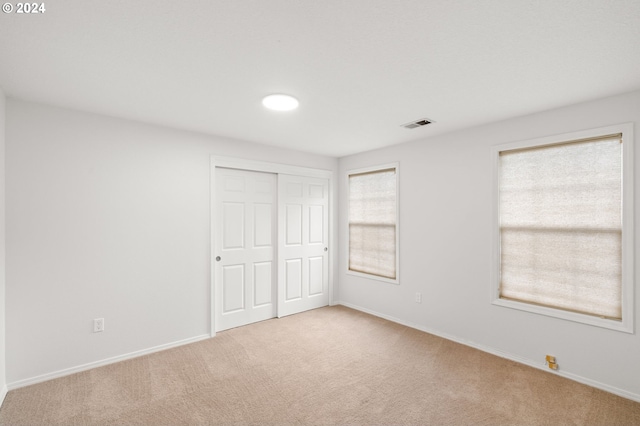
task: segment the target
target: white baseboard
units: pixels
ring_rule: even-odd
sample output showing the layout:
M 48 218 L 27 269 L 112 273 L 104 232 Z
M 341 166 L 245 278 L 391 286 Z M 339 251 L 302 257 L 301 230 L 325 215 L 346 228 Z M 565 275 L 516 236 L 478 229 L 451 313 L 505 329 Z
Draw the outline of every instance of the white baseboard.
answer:
M 526 358 L 512 354 L 470 341 L 432 329 L 387 315 L 346 302 L 335 302 L 337 304 L 397 323 L 412 328 L 458 343 L 495 355 L 499 357 L 520 363 L 540 370 L 551 374 L 555 374 L 586 385 L 629 399 L 640 403 L 640 394 L 634 393 L 605 384 L 588 378 L 564 371 L 553 371 L 547 368 L 545 364 L 538 363 Z
M 9 383 L 4 387 L 5 391 L 2 395 L 2 399 L 7 391 L 50 380 L 80 372 L 103 366 L 153 353 L 188 344 L 193 343 L 210 338 L 210 334 L 206 334 L 170 343 L 157 346 L 150 348 L 129 353 L 69 368 Z

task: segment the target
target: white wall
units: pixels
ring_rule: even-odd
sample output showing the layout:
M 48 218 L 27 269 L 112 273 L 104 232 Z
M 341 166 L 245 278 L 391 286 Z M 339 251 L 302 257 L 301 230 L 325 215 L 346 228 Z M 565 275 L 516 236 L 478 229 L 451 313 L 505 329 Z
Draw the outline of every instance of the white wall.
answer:
M 556 355 L 560 368 L 558 373 L 640 401 L 640 342 L 637 307 L 634 335 L 490 305 L 490 290 L 492 194 L 490 149 L 492 145 L 633 121 L 637 143 L 640 118 L 640 91 L 627 94 L 558 109 L 340 159 L 340 247 L 342 251 L 337 276 L 340 284 L 338 298 L 341 302 L 527 363 L 543 367 L 545 354 Z M 400 161 L 400 285 L 393 285 L 346 274 L 346 206 L 344 171 L 394 161 Z M 635 149 L 635 185 L 640 189 L 640 149 Z M 422 292 L 422 304 L 414 303 L 415 292 Z M 640 210 L 636 204 L 635 223 L 640 224 Z M 639 240 L 636 235 L 635 256 L 640 256 Z M 640 289 L 636 288 L 636 307 L 640 306 Z
M 6 269 L 5 254 L 6 253 L 5 246 L 5 123 L 6 101 L 3 91 L 0 88 L 0 406 L 6 396 L 7 388 L 5 350 L 5 281 L 6 283 L 5 274 Z
M 6 125 L 7 201 L 7 379 L 10 388 L 57 375 L 65 370 L 147 349 L 205 336 L 209 334 L 210 252 L 209 179 L 211 154 L 332 170 L 338 169 L 336 159 L 148 125 L 9 99 Z M 105 318 L 105 333 L 92 333 L 93 318 Z

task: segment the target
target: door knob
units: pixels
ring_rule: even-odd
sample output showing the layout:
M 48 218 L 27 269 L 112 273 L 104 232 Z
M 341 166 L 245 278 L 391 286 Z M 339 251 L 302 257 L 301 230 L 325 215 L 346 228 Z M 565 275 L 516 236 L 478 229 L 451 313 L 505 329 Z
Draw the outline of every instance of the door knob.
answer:
M 327 252 L 328 250 L 327 246 L 326 248 L 325 246 L 324 251 Z
M 216 256 L 215 260 L 218 261 L 222 260 L 221 259 L 221 257 L 220 256 Z

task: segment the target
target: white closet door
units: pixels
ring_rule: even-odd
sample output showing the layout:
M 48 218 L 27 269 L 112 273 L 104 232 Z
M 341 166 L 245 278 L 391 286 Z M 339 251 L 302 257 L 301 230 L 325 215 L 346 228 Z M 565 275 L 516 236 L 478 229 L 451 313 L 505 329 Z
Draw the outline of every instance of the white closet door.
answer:
M 278 178 L 278 271 L 278 317 L 284 316 L 328 305 L 329 301 L 328 290 L 328 179 L 323 179 L 280 174 Z
M 276 282 L 275 243 L 277 186 L 275 174 L 221 168 L 215 167 L 216 194 L 215 207 L 215 246 L 214 250 L 216 331 L 219 331 L 276 317 Z

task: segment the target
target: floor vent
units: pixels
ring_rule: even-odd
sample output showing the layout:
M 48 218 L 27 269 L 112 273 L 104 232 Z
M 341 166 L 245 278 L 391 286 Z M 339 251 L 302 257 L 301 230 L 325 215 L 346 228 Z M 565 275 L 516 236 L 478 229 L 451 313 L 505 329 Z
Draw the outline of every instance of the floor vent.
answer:
M 434 121 L 427 119 L 418 119 L 420 120 L 413 121 L 409 123 L 403 124 L 402 127 L 404 127 L 408 129 L 412 129 L 424 126 L 432 123 Z

